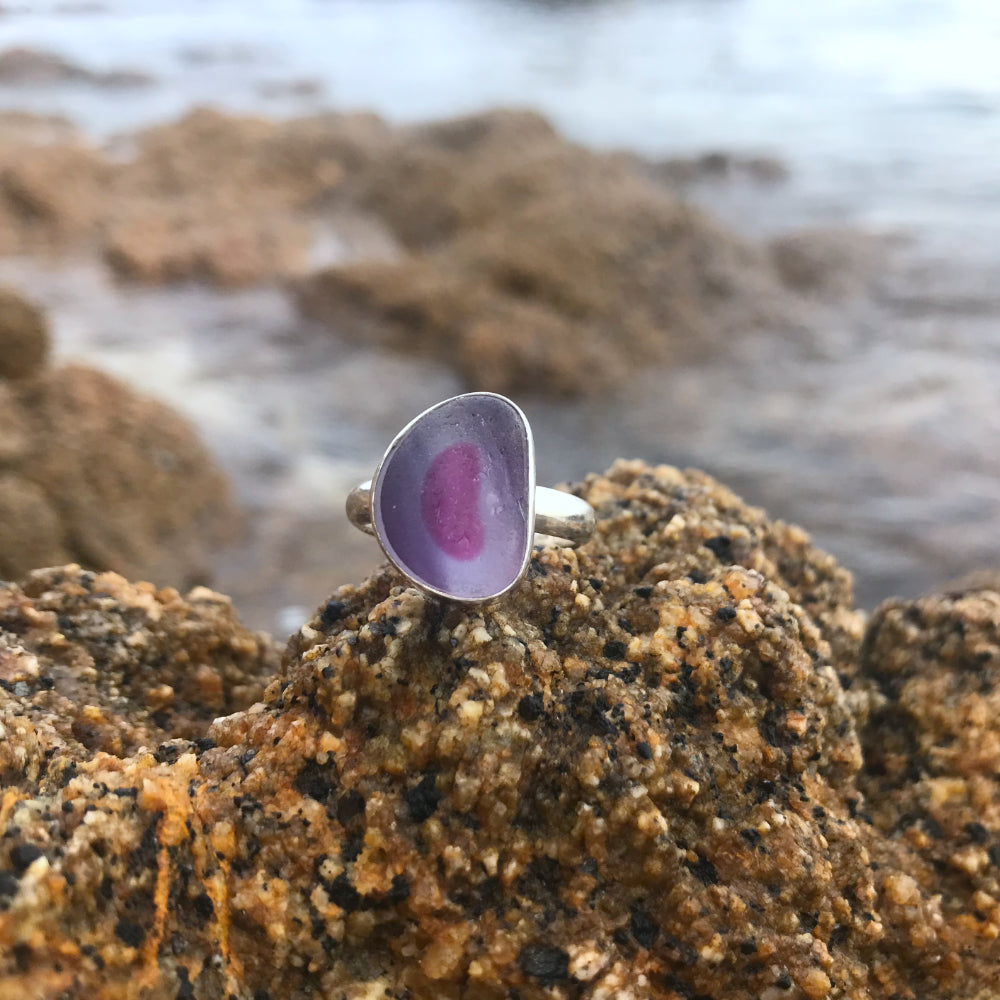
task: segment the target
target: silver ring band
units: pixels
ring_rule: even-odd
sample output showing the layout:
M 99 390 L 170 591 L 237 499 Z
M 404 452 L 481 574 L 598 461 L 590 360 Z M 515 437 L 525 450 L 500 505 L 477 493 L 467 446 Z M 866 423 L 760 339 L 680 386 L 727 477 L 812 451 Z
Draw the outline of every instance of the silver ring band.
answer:
M 556 489 L 535 486 L 535 517 L 534 530 L 536 534 L 543 534 L 575 544 L 585 541 L 593 532 L 595 521 L 595 511 L 588 502 L 571 494 Z M 351 490 L 346 501 L 346 510 L 348 518 L 352 524 L 369 535 L 375 536 L 376 532 L 372 522 L 371 499 L 372 480 L 368 480 Z

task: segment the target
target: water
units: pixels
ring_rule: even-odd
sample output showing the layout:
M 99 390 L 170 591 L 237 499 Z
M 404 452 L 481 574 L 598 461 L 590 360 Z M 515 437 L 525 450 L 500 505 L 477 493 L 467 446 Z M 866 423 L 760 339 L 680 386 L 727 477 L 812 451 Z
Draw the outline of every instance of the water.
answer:
M 894 236 L 900 246 L 873 294 L 848 304 L 816 305 L 819 336 L 783 346 L 748 340 L 721 360 L 650 373 L 622 399 L 587 405 L 526 403 L 539 443 L 540 475 L 548 480 L 579 475 L 624 454 L 706 467 L 776 513 L 800 521 L 857 573 L 862 601 L 923 589 L 978 566 L 1000 563 L 1000 162 L 1000 6 L 986 0 L 845 0 L 818 6 L 795 0 L 639 0 L 598 3 L 505 3 L 482 0 L 260 0 L 253 4 L 200 0 L 114 0 L 97 8 L 8 1 L 0 18 L 0 48 L 17 44 L 55 50 L 93 69 L 142 68 L 158 81 L 135 91 L 94 87 L 0 88 L 0 106 L 67 113 L 101 138 L 175 115 L 197 102 L 281 115 L 329 107 L 369 107 L 398 122 L 448 115 L 499 103 L 528 104 L 546 112 L 567 135 L 593 146 L 628 148 L 655 158 L 718 150 L 777 156 L 790 170 L 787 183 L 707 182 L 690 194 L 751 237 L 831 221 Z M 349 578 L 375 556 L 333 523 L 342 485 L 372 462 L 397 427 L 456 386 L 450 374 L 431 365 L 380 359 L 304 334 L 276 289 L 232 297 L 204 290 L 124 291 L 94 272 L 6 262 L 0 274 L 17 277 L 53 308 L 63 355 L 85 355 L 171 400 L 195 417 L 259 510 L 297 508 L 292 519 L 268 521 L 259 534 L 281 553 L 268 592 L 246 593 L 250 606 L 312 605 L 330 584 Z M 353 392 L 318 408 L 298 402 L 334 380 L 341 385 L 386 385 L 387 392 Z M 130 320 L 138 307 L 146 318 L 144 336 Z M 314 528 L 312 544 L 300 543 L 303 523 Z M 295 558 L 310 566 L 293 584 Z M 174 338 L 155 338 L 148 330 L 178 330 Z M 217 334 L 242 326 L 242 340 Z M 237 592 L 248 568 L 232 574 Z
M 790 162 L 798 181 L 830 216 L 892 223 L 955 224 L 974 204 L 998 218 L 1000 137 L 1000 7 L 988 0 L 844 0 L 820 6 L 789 0 L 625 0 L 619 2 L 521 3 L 474 0 L 259 0 L 250 5 L 220 0 L 110 0 L 104 4 L 9 3 L 0 24 L 0 45 L 29 45 L 58 51 L 94 69 L 134 66 L 154 74 L 160 86 L 131 92 L 84 88 L 0 94 L 3 104 L 66 112 L 102 135 L 176 115 L 193 103 L 207 101 L 245 110 L 300 111 L 324 104 L 373 107 L 395 120 L 418 120 L 502 103 L 531 104 L 547 112 L 566 133 L 591 145 L 629 147 L 651 155 L 715 148 L 773 152 Z M 261 93 L 261 85 L 290 80 L 315 81 L 319 91 L 303 96 Z

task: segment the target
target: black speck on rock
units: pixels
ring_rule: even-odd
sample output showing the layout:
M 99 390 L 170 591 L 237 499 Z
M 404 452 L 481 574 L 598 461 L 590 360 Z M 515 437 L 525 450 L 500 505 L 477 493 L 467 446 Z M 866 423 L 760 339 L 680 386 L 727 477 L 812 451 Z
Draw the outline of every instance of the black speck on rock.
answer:
M 732 564 L 734 560 L 731 537 L 724 535 L 719 535 L 708 539 L 704 543 L 705 547 L 709 549 L 720 561 L 726 564 Z
M 25 871 L 34 861 L 43 856 L 43 851 L 34 844 L 19 844 L 12 849 L 10 853 L 10 861 L 18 875 L 22 875 Z
M 613 661 L 621 661 L 625 659 L 626 653 L 626 647 L 624 642 L 617 640 L 608 640 L 603 647 L 602 655 L 606 658 Z
M 633 937 L 640 946 L 647 949 L 652 948 L 659 934 L 659 928 L 654 919 L 642 908 L 636 907 L 631 911 L 630 920 L 630 929 Z
M 145 932 L 142 927 L 130 920 L 123 918 L 117 922 L 115 929 L 115 935 L 128 946 L 138 948 L 143 942 L 145 938 Z
M 175 745 L 166 743 L 160 745 L 154 752 L 154 757 L 158 763 L 171 765 L 175 763 L 179 757 L 181 752 L 179 747 Z
M 699 857 L 697 861 L 693 862 L 688 862 L 688 866 L 692 873 L 705 885 L 713 885 L 718 884 L 719 879 L 717 871 L 714 865 L 710 860 Z
M 306 761 L 295 778 L 295 788 L 302 794 L 323 802 L 328 801 L 333 795 L 335 791 L 335 784 L 328 768 L 320 765 L 314 758 Z
M 194 987 L 190 980 L 188 971 L 183 965 L 179 965 L 177 970 L 178 980 L 178 991 L 174 1000 L 195 1000 Z
M 350 913 L 361 908 L 363 901 L 362 897 L 356 888 L 352 885 L 346 872 L 341 872 L 332 882 L 328 883 L 325 887 L 330 900 L 346 912 Z
M 411 886 L 409 878 L 404 874 L 398 874 L 393 877 L 390 889 L 387 895 L 387 901 L 391 903 L 401 902 L 409 898 L 411 891 Z
M 341 795 L 337 803 L 336 813 L 338 821 L 345 826 L 354 818 L 365 813 L 365 800 L 362 794 L 353 788 Z
M 964 827 L 965 831 L 973 842 L 981 845 L 986 843 L 989 838 L 989 832 L 985 826 L 978 822 L 969 822 Z
M 193 908 L 196 915 L 202 923 L 214 916 L 214 905 L 212 899 L 207 893 L 203 892 L 193 900 Z
M 325 628 L 329 628 L 341 620 L 345 615 L 347 610 L 347 606 L 344 602 L 336 600 L 332 600 L 327 602 L 320 616 L 320 622 Z
M 737 615 L 736 608 L 732 605 L 727 605 L 718 609 L 715 614 L 717 620 L 724 623 L 729 622 L 735 619 Z
M 521 719 L 529 722 L 536 721 L 544 715 L 544 699 L 542 694 L 536 692 L 522 697 L 518 704 L 518 713 Z
M 524 945 L 520 952 L 518 961 L 521 970 L 526 976 L 530 976 L 547 985 L 567 980 L 569 976 L 568 969 L 569 957 L 567 951 L 554 946 L 536 943 Z
M 420 823 L 430 818 L 436 810 L 441 797 L 436 785 L 436 775 L 427 773 L 416 786 L 404 792 L 403 797 L 411 818 L 416 822 Z
M 17 893 L 19 886 L 19 880 L 15 875 L 8 871 L 0 871 L 0 899 L 11 897 Z
M 369 628 L 373 636 L 396 636 L 396 624 L 398 620 L 387 619 L 383 616 L 378 621 L 370 623 Z

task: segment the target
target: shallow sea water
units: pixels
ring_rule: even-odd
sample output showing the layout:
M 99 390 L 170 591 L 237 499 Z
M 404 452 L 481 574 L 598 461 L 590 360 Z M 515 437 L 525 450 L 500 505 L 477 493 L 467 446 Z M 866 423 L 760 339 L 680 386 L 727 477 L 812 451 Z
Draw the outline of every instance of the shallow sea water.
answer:
M 635 0 L 631 2 L 521 3 L 478 0 L 262 0 L 250 6 L 215 0 L 132 0 L 96 5 L 9 1 L 0 15 L 0 48 L 19 43 L 55 50 L 98 70 L 138 66 L 157 76 L 156 85 L 129 93 L 82 86 L 0 90 L 0 106 L 64 112 L 101 137 L 177 114 L 198 101 L 283 115 L 333 107 L 371 107 L 396 120 L 413 120 L 507 102 L 538 106 L 574 139 L 663 157 L 717 150 L 777 156 L 791 171 L 786 183 L 762 185 L 739 179 L 705 181 L 690 192 L 731 226 L 756 238 L 799 226 L 843 224 L 892 237 L 897 245 L 885 274 L 851 301 L 816 305 L 815 331 L 797 340 L 749 337 L 710 362 L 648 373 L 622 397 L 584 404 L 524 403 L 536 431 L 541 481 L 575 477 L 625 455 L 705 467 L 774 513 L 801 523 L 856 573 L 860 599 L 868 605 L 893 592 L 912 594 L 975 568 L 1000 565 L 1000 30 L 1000 7 L 982 0 L 842 0 L 828 9 L 789 0 Z M 350 581 L 376 560 L 372 542 L 344 527 L 339 510 L 345 487 L 369 472 L 394 430 L 425 406 L 460 388 L 442 367 L 366 352 L 300 326 L 278 289 L 225 294 L 205 289 L 122 289 L 90 262 L 43 269 L 34 262 L 0 261 L 0 280 L 17 280 L 51 309 L 62 357 L 83 357 L 176 404 L 198 422 L 257 514 L 252 542 L 222 566 L 219 580 L 255 624 L 286 629 L 338 582 Z M 312 81 L 291 96 L 275 84 Z

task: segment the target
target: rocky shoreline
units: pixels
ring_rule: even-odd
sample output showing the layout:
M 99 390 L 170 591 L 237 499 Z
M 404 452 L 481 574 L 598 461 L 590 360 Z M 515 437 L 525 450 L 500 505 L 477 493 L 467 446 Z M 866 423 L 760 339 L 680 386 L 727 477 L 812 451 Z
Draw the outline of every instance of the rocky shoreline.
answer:
M 281 122 L 201 110 L 129 138 L 127 156 L 99 149 L 64 123 L 8 113 L 0 149 L 0 252 L 8 254 L 94 252 L 123 280 L 146 283 L 207 282 L 226 287 L 289 281 L 304 319 L 319 319 L 339 336 L 434 358 L 454 367 L 471 387 L 559 396 L 604 392 L 648 364 L 704 358 L 756 330 L 799 332 L 808 324 L 803 296 L 830 282 L 862 251 L 842 235 L 837 256 L 819 233 L 820 264 L 809 265 L 813 235 L 758 246 L 727 231 L 682 198 L 676 169 L 660 168 L 631 155 L 595 153 L 565 140 L 536 112 L 501 110 L 423 126 L 392 126 L 371 114 L 330 114 Z
M 0 113 L 0 266 L 58 314 L 58 326 L 95 327 L 80 343 L 84 357 L 100 359 L 130 342 L 132 356 L 148 351 L 149 365 L 129 365 L 148 392 L 168 393 L 158 368 L 182 359 L 190 375 L 169 388 L 169 402 L 194 416 L 229 472 L 249 516 L 246 549 L 216 556 L 223 535 L 197 534 L 192 544 L 205 552 L 198 568 L 192 551 L 175 565 L 72 547 L 52 548 L 44 563 L 76 558 L 95 570 L 110 569 L 171 584 L 220 580 L 257 624 L 274 629 L 282 608 L 301 615 L 318 588 L 369 571 L 374 555 L 352 541 L 329 497 L 347 489 L 345 461 L 324 451 L 331 421 L 349 424 L 340 436 L 365 433 L 372 398 L 350 384 L 359 380 L 399 401 L 400 423 L 430 402 L 418 387 L 493 389 L 542 401 L 617 399 L 648 371 L 674 370 L 731 355 L 761 336 L 803 345 L 813 337 L 817 302 L 850 299 L 877 268 L 874 245 L 855 234 L 808 231 L 757 244 L 726 230 L 683 196 L 693 176 L 747 176 L 764 185 L 780 180 L 774 164 L 723 157 L 655 164 L 627 154 L 594 152 L 568 141 L 537 113 L 505 109 L 419 126 L 392 125 L 374 115 L 329 113 L 284 122 L 199 109 L 176 121 L 100 146 L 62 119 L 12 112 Z M 233 384 L 259 379 L 253 412 L 236 420 Z M 216 296 L 219 318 L 181 304 L 190 295 Z M 331 539 L 323 558 L 302 551 L 301 533 Z M 37 276 L 81 270 L 74 289 L 65 290 Z M 148 331 L 134 306 L 145 296 L 158 304 Z M 196 480 L 192 492 L 211 504 L 221 494 Z M 187 405 L 193 390 L 207 393 L 209 413 Z M 0 345 L 11 356 L 17 331 L 0 327 Z M 255 294 L 266 309 L 226 305 Z M 220 521 L 238 522 L 223 502 Z M 24 503 L 9 508 L 16 524 Z
M 2 592 L 0 861 L 0 981 L 9 996 L 188 998 L 334 997 L 597 998 L 980 998 L 991 996 L 1000 966 L 1000 729 L 1000 594 L 986 587 L 884 606 L 867 624 L 852 604 L 849 575 L 797 528 L 771 520 L 701 473 L 622 463 L 572 488 L 598 509 L 597 536 L 577 550 L 536 548 L 529 575 L 504 605 L 477 613 L 434 603 L 386 571 L 335 593 L 293 637 L 271 682 L 272 646 L 238 626 L 225 599 L 200 589 L 187 597 L 72 567 L 37 572 Z

